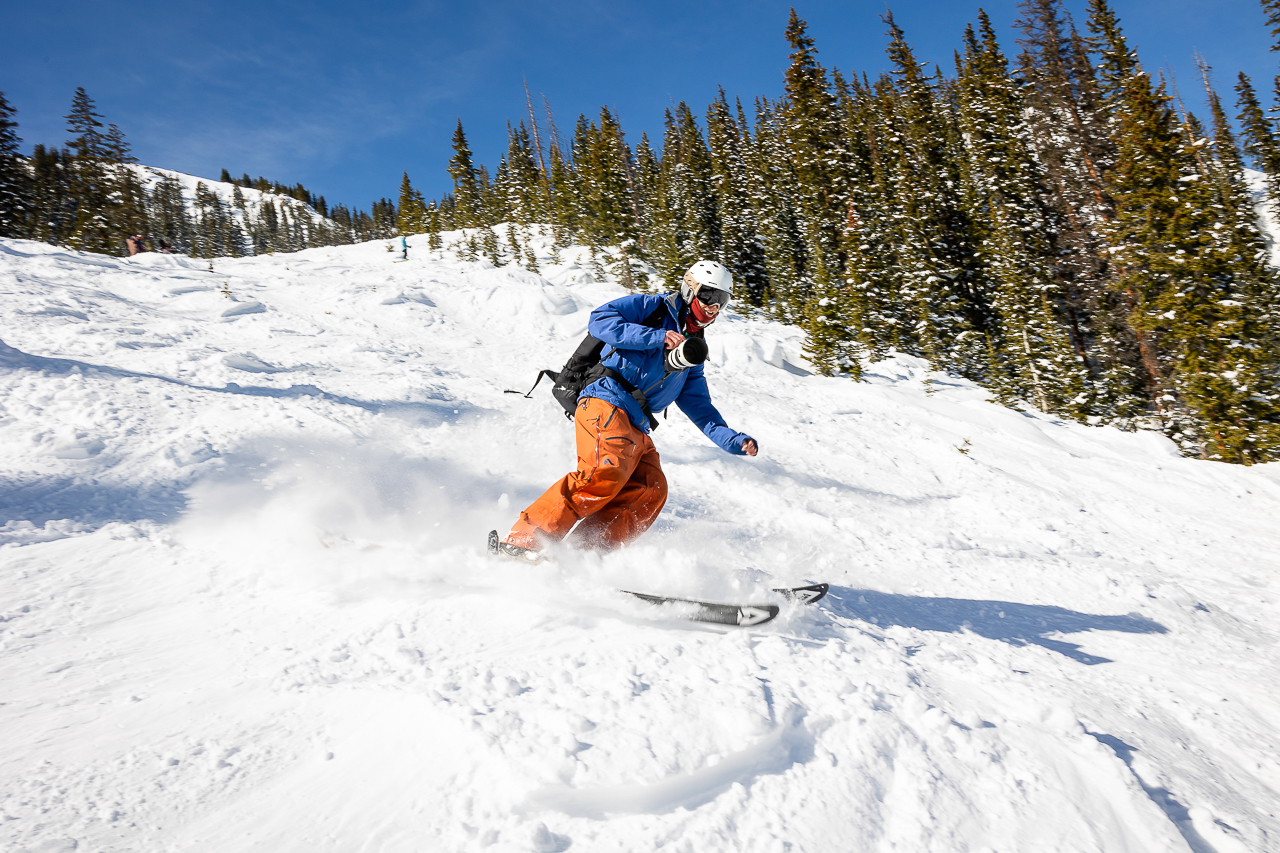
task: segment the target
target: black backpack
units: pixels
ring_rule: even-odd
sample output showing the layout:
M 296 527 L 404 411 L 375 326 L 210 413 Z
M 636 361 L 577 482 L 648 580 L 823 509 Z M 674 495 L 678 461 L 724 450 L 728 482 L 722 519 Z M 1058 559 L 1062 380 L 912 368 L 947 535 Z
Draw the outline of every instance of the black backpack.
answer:
M 604 342 L 589 334 L 581 342 L 562 369 L 558 372 L 547 369 L 540 371 L 534 385 L 524 396 L 528 398 L 545 375 L 553 381 L 552 394 L 565 411 L 566 417 L 572 422 L 577 406 L 578 398 L 584 388 L 603 376 L 610 377 L 638 402 L 648 420 L 651 429 L 655 429 L 658 424 L 643 393 L 617 372 L 599 363 Z M 661 328 L 668 311 L 666 299 L 640 324 L 650 328 Z M 509 390 L 504 393 L 521 393 Z M 680 313 L 683 318 L 683 305 Z

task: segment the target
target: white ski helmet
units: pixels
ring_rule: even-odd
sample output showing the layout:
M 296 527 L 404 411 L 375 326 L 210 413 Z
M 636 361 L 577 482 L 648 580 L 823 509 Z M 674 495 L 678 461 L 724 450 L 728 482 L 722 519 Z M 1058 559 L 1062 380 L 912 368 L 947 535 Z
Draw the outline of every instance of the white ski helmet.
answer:
M 715 300 L 722 309 L 726 307 L 733 294 L 733 278 L 728 269 L 718 262 L 710 260 L 700 260 L 692 265 L 683 276 L 680 292 L 686 304 L 690 304 L 702 288 L 706 288 L 723 292 L 725 296 Z

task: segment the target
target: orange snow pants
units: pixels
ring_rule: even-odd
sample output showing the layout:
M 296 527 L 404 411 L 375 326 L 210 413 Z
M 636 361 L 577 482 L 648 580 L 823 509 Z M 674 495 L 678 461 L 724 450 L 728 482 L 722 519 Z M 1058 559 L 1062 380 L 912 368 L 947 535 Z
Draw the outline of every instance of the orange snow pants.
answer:
M 601 399 L 585 397 L 580 400 L 575 415 L 577 470 L 568 474 L 523 511 L 506 540 L 511 544 L 536 549 L 551 541 L 561 541 L 574 527 L 573 540 L 582 547 L 612 549 L 636 539 L 654 523 L 665 503 L 668 491 L 658 454 L 649 435 L 633 426 L 624 411 Z

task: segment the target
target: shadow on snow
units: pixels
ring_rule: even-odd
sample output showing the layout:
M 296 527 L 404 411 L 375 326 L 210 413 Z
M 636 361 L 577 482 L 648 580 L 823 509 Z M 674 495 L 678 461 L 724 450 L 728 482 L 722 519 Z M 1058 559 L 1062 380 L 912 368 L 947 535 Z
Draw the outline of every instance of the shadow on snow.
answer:
M 153 379 L 190 389 L 238 395 L 288 399 L 311 397 L 339 404 L 357 407 L 373 413 L 410 414 L 417 417 L 424 426 L 436 426 L 445 422 L 456 422 L 468 415 L 478 412 L 480 408 L 460 400 L 437 400 L 422 402 L 367 401 L 327 392 L 313 385 L 293 385 L 286 389 L 260 386 L 243 386 L 232 382 L 220 388 L 195 384 L 156 374 L 142 373 L 69 359 L 35 356 L 13 348 L 0 340 L 0 368 L 25 369 L 63 374 L 79 371 L 87 373 L 94 372 L 118 378 L 135 379 Z
M 829 608 L 837 615 L 873 623 L 881 627 L 898 626 L 919 630 L 952 633 L 969 632 L 1016 646 L 1037 645 L 1091 666 L 1111 660 L 1083 652 L 1077 644 L 1051 639 L 1049 635 L 1101 631 L 1158 634 L 1168 632 L 1163 625 L 1136 614 L 1108 615 L 1082 613 L 1055 606 L 1023 604 L 1003 601 L 921 597 L 832 586 Z

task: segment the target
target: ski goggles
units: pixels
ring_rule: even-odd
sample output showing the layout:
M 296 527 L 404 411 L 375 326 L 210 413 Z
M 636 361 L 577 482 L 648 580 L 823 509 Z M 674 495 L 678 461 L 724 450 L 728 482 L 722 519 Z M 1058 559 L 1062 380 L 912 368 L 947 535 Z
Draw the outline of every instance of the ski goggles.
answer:
M 709 308 L 714 305 L 721 309 L 725 308 L 729 303 L 731 299 L 731 294 L 726 291 L 705 285 L 699 287 L 696 293 L 696 298 Z

